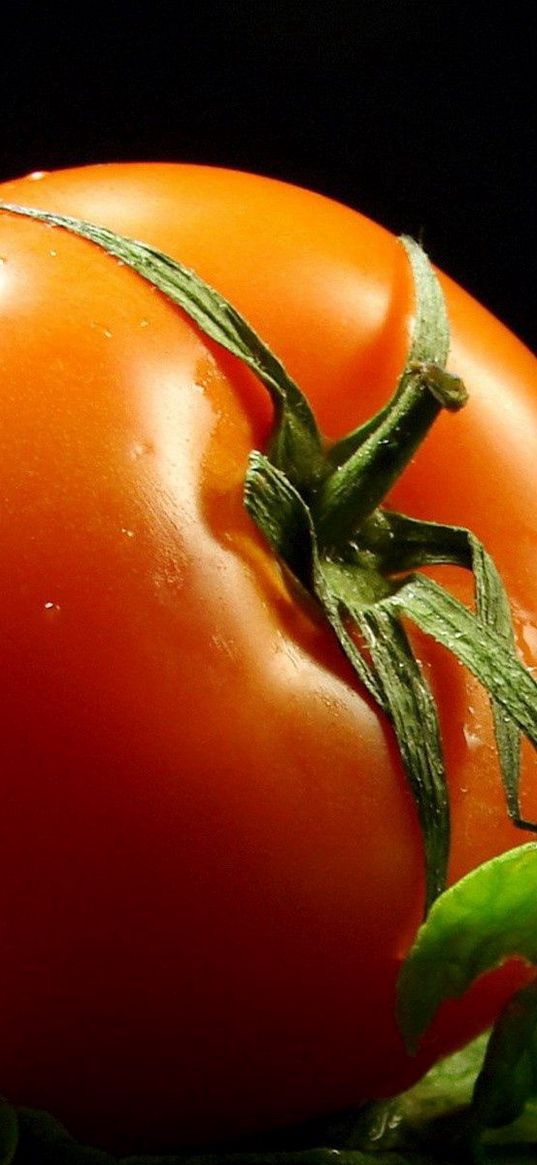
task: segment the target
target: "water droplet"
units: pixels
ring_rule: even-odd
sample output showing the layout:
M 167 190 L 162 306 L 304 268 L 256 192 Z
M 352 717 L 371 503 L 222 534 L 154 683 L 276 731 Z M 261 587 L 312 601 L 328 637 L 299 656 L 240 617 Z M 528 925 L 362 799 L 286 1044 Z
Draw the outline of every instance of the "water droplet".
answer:
M 533 656 L 537 656 L 537 627 L 532 623 L 528 621 L 524 625 L 522 629 L 522 636 Z
M 134 538 L 135 534 L 133 530 L 128 528 L 121 528 L 121 533 L 126 537 L 130 539 Z
M 140 327 L 144 328 L 149 326 L 149 320 L 144 318 L 140 322 Z
M 234 656 L 234 652 L 233 645 L 222 636 L 217 633 L 212 635 L 212 641 L 219 653 L 227 656 L 232 659 Z
M 482 746 L 483 742 L 479 734 L 468 725 L 464 725 L 463 732 L 466 743 L 470 751 L 475 751 Z
M 27 175 L 28 180 L 35 181 L 40 181 L 46 176 L 47 172 L 42 170 L 37 170 L 32 172 Z
M 90 324 L 91 328 L 96 330 L 100 330 L 104 336 L 108 339 L 112 337 L 112 332 L 96 320 L 92 320 Z
M 50 612 L 57 612 L 61 610 L 60 605 L 56 602 L 52 600 L 46 600 L 43 605 L 45 611 Z
M 57 251 L 53 249 L 52 248 L 49 252 L 50 256 L 52 257 L 56 257 L 57 255 Z
M 154 450 L 154 447 L 152 443 L 147 441 L 139 441 L 132 445 L 130 452 L 130 456 L 132 460 L 137 460 L 145 455 L 151 454 Z

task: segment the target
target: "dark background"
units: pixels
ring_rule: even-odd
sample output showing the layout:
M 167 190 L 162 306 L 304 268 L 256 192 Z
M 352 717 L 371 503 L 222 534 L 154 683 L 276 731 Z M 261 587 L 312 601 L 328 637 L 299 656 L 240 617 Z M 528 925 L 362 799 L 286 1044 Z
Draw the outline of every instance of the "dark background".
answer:
M 35 170 L 122 159 L 186 160 L 253 170 L 310 187 L 356 207 L 396 232 L 406 231 L 420 237 L 436 263 L 469 289 L 536 350 L 537 330 L 534 290 L 537 255 L 535 169 L 537 52 L 530 7 L 521 4 L 427 3 L 416 0 L 365 0 L 331 5 L 210 2 L 195 0 L 187 6 L 116 4 L 97 17 L 95 5 L 59 13 L 21 1 L 4 9 L 0 81 L 0 179 Z

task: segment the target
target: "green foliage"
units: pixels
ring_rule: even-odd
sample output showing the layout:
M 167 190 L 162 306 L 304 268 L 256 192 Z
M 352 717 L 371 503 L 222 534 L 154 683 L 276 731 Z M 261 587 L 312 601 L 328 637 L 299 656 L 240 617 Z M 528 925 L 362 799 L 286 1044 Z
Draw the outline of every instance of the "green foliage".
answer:
M 511 955 L 517 955 L 532 963 L 537 963 L 537 843 L 528 843 L 479 866 L 444 893 L 433 906 L 403 966 L 399 982 L 399 1023 L 408 1045 L 413 1048 L 432 1020 L 441 1002 L 448 998 L 459 998 L 478 976 L 497 966 Z

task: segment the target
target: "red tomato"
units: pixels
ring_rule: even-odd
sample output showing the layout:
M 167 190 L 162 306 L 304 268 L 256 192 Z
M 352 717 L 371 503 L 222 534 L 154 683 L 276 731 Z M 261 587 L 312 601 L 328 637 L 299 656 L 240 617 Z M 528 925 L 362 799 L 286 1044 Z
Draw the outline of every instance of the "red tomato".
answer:
M 396 973 L 421 918 L 424 854 L 416 814 L 389 725 L 365 695 L 323 620 L 292 591 L 243 506 L 242 487 L 249 450 L 266 446 L 272 415 L 265 391 L 238 362 L 204 339 L 182 314 L 136 275 L 92 245 L 39 223 L 0 214 L 1 739 L 2 743 L 0 1031 L 0 1087 L 16 1102 L 50 1109 L 79 1137 L 125 1151 L 208 1141 L 329 1112 L 403 1087 L 438 1055 L 479 1031 L 519 979 L 513 965 L 477 984 L 466 1001 L 445 1008 L 417 1060 L 407 1057 L 393 1017 Z M 198 271 L 239 308 L 284 362 L 309 398 L 324 433 L 337 438 L 385 402 L 404 363 L 414 305 L 406 254 L 389 233 L 349 209 L 301 189 L 249 175 L 191 165 L 110 165 L 29 177 L 2 186 L 0 198 L 86 218 L 155 245 Z M 493 553 L 511 596 L 521 652 L 529 665 L 537 663 L 536 563 L 537 366 L 526 349 L 464 292 L 443 276 L 453 334 L 450 368 L 466 379 L 471 401 L 459 416 L 444 415 L 389 499 L 391 505 L 409 514 L 468 525 Z M 453 810 L 451 878 L 527 838 L 507 822 L 486 697 L 448 653 L 415 636 L 440 704 Z M 537 817 L 536 756 L 525 752 L 523 810 Z M 443 569 L 437 575 L 466 600 L 472 591 L 462 571 Z

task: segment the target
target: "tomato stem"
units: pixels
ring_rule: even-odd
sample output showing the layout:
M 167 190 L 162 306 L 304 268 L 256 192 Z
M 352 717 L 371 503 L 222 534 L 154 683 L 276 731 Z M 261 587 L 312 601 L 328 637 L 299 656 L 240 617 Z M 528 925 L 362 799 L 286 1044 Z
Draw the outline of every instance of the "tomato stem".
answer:
M 433 363 L 416 363 L 410 365 L 377 425 L 358 449 L 325 479 L 314 506 L 317 532 L 321 545 L 328 551 L 336 549 L 355 534 L 361 525 L 379 506 L 416 452 L 442 409 L 456 411 L 466 403 L 467 393 L 461 381 Z

